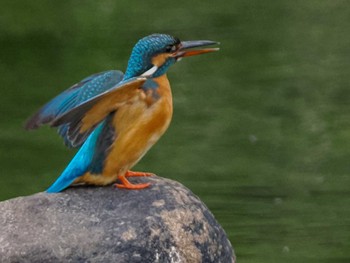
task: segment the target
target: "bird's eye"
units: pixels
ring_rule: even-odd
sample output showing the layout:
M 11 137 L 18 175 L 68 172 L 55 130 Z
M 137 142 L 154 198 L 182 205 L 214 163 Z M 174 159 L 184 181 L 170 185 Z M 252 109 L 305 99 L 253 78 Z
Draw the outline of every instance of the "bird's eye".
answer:
M 170 53 L 171 52 L 175 52 L 177 47 L 174 45 L 168 45 L 166 48 L 166 52 Z

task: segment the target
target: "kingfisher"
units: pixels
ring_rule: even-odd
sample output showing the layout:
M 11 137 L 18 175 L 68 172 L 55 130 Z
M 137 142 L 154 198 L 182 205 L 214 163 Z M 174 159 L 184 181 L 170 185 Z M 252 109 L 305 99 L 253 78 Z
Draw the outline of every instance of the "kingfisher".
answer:
M 55 182 L 47 189 L 47 193 L 58 193 L 73 184 L 106 185 L 114 183 L 116 187 L 124 189 L 141 189 L 149 187 L 150 183 L 133 184 L 126 178 L 136 176 L 149 176 L 153 173 L 137 172 L 130 170 L 162 136 L 170 124 L 173 112 L 171 88 L 166 74 L 170 66 L 174 64 L 182 58 L 217 51 L 217 47 L 208 48 L 208 46 L 220 43 L 208 40 L 181 41 L 177 38 L 167 34 L 152 34 L 139 40 L 134 47 L 130 56 L 125 74 L 118 70 L 109 70 L 89 76 L 61 93 L 46 104 L 27 120 L 24 127 L 28 130 L 35 129 L 45 124 L 57 128 L 67 147 L 78 148 L 77 153 Z

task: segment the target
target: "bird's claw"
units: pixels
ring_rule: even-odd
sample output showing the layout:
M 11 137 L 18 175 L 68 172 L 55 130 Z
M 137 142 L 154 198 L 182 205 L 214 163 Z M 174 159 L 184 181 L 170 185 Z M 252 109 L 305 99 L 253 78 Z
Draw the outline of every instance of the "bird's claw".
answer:
M 131 184 L 131 183 L 124 185 L 126 184 L 118 184 L 118 183 L 114 185 L 116 187 L 122 189 L 137 190 L 146 188 L 150 186 L 151 185 L 150 183 L 136 184 Z
M 135 190 L 142 189 L 149 187 L 151 185 L 150 183 L 134 184 L 130 183 L 126 178 L 127 177 L 134 177 L 145 176 L 149 176 L 153 175 L 152 173 L 136 172 L 129 171 L 124 175 L 122 175 L 118 176 L 118 180 L 122 183 L 119 183 L 115 184 L 115 187 L 123 189 L 131 189 Z
M 153 176 L 156 174 L 145 172 L 141 172 L 131 171 L 127 171 L 125 175 L 125 177 L 138 177 L 149 176 Z

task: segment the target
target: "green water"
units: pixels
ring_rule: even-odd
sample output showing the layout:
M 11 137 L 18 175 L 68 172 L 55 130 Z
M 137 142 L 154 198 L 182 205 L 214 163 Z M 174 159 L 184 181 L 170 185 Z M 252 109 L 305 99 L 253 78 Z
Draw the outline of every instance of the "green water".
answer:
M 348 1 L 335 0 L 281 1 L 233 1 L 114 1 L 110 0 L 60 1 L 39 0 L 33 1 L 2 0 L 0 7 L 0 76 L 1 80 L 0 115 L 0 200 L 42 191 L 51 184 L 73 155 L 74 151 L 66 149 L 54 130 L 44 128 L 35 132 L 25 132 L 22 128 L 23 121 L 37 108 L 64 89 L 90 74 L 110 69 L 124 69 L 132 46 L 141 37 L 154 32 L 170 33 L 184 39 L 209 39 L 221 42 L 221 52 L 185 59 L 173 67 L 168 74 L 172 84 L 175 110 L 173 122 L 167 133 L 137 166 L 135 170 L 145 170 L 179 181 L 191 189 L 205 202 L 225 229 L 235 249 L 239 262 L 323 262 L 341 263 L 350 262 L 350 86 L 350 6 Z

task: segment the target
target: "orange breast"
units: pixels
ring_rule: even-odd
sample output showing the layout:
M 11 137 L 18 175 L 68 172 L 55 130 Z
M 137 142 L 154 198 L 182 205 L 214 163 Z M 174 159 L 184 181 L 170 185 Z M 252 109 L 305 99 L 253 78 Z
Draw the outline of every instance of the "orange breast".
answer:
M 158 83 L 158 90 L 159 98 L 155 100 L 151 94 L 146 94 L 142 92 L 137 100 L 118 109 L 113 120 L 117 134 L 117 138 L 112 146 L 109 154 L 105 162 L 105 166 L 103 171 L 103 175 L 108 176 L 113 176 L 123 174 L 138 162 L 142 157 L 164 133 L 169 126 L 172 116 L 173 109 L 172 104 L 172 96 L 169 82 L 165 74 L 152 80 Z

